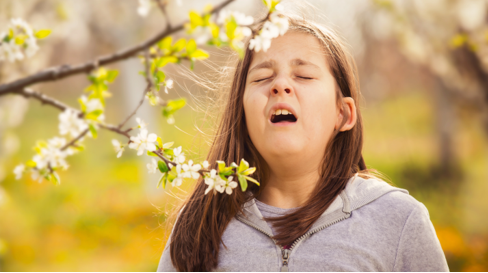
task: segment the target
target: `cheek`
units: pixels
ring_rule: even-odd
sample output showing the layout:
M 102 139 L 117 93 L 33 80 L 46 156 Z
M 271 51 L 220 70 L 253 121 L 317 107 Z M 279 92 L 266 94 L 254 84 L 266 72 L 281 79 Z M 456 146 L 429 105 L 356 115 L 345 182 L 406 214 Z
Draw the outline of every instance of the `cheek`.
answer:
M 308 96 L 305 103 L 306 107 L 301 107 L 304 114 L 304 129 L 309 132 L 310 140 L 325 142 L 327 142 L 334 129 L 337 117 L 336 109 L 335 94 L 328 92 L 319 92 L 312 96 Z
M 265 95 L 258 92 L 254 90 L 245 90 L 243 101 L 246 120 L 246 124 L 250 135 L 251 135 L 252 137 L 253 133 L 263 132 L 266 120 L 265 118 L 266 116 L 264 113 L 267 102 L 267 98 Z

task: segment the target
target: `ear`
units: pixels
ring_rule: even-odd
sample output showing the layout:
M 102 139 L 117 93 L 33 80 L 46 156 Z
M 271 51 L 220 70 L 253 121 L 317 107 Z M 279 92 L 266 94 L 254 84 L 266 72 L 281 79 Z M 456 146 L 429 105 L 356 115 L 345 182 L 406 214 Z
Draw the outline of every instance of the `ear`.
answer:
M 357 117 L 356 106 L 353 98 L 349 97 L 344 97 L 343 99 L 342 97 L 343 103 L 343 107 L 338 109 L 338 114 L 335 128 L 336 130 L 341 126 L 344 117 L 348 117 L 344 124 L 340 129 L 339 131 L 344 132 L 342 131 L 347 131 L 353 128 L 356 123 Z

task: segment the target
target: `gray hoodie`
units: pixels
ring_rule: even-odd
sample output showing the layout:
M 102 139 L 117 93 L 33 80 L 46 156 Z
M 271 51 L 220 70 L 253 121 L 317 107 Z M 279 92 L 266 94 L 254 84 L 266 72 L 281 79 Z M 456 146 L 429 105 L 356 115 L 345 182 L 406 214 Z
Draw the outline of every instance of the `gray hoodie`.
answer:
M 385 182 L 374 179 L 364 179 L 356 175 L 350 179 L 345 189 L 305 234 L 294 242 L 288 250 L 279 246 L 271 239 L 272 231 L 259 210 L 254 199 L 245 204 L 243 208 L 244 214 L 237 215 L 229 224 L 222 237 L 225 247 L 221 245 L 216 271 L 449 271 L 445 257 L 425 206 L 410 196 L 406 190 L 391 186 Z M 169 248 L 171 237 L 169 238 L 160 261 L 158 271 L 176 271 L 171 261 Z

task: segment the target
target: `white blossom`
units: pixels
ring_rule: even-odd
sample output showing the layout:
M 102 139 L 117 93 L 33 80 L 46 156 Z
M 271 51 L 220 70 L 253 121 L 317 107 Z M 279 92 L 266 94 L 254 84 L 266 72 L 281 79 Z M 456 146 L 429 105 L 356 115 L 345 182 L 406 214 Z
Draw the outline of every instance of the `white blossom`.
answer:
M 220 177 L 215 169 L 212 169 L 210 172 L 209 176 L 204 179 L 206 185 L 207 183 L 208 187 L 205 192 L 206 195 L 210 190 L 214 189 L 219 192 L 222 193 L 224 190 L 225 181 Z
M 238 182 L 232 181 L 233 177 L 234 176 L 229 176 L 224 187 L 225 187 L 225 191 L 228 195 L 232 194 L 232 189 L 236 188 L 238 184 L 236 183 Z
M 58 168 L 67 169 L 69 166 L 66 161 L 66 157 L 73 154 L 75 150 L 69 149 L 61 150 L 67 143 L 66 138 L 55 137 L 47 141 L 49 142 L 46 145 L 40 148 L 38 152 L 32 159 L 36 164 L 36 169 L 40 170 L 44 169 L 48 167 L 53 168 Z
M 151 163 L 149 163 L 147 164 L 148 172 L 151 173 L 156 173 L 156 172 L 158 169 L 158 164 L 156 160 L 155 159 L 151 159 Z
M 124 150 L 124 146 L 117 140 L 116 139 L 112 139 L 112 144 L 117 154 L 117 158 L 120 158 L 121 157 Z
M 138 1 L 139 5 L 137 11 L 139 15 L 143 17 L 147 16 L 151 8 L 151 0 L 140 0 Z
M 250 40 L 249 49 L 251 50 L 255 50 L 255 52 L 259 52 L 261 49 L 265 52 L 268 50 L 271 45 L 271 39 L 269 38 L 264 38 L 258 35 L 257 35 L 252 39 Z
M 168 89 L 172 89 L 173 87 L 174 82 L 173 81 L 172 79 L 168 79 L 167 81 L 166 79 L 165 86 L 165 93 L 168 93 Z
M 177 164 L 176 167 L 177 176 L 171 183 L 173 187 L 181 185 L 185 176 L 185 174 L 181 172 L 182 170 L 182 166 L 179 164 Z
M 104 110 L 104 107 L 101 101 L 97 98 L 93 98 L 89 99 L 85 96 L 81 96 L 81 99 L 83 103 L 86 107 L 86 113 L 89 113 L 98 110 Z
M 250 40 L 249 49 L 254 50 L 258 52 L 262 49 L 265 53 L 271 45 L 271 39 L 275 38 L 286 33 L 289 27 L 289 21 L 284 17 L 280 17 L 279 13 L 273 12 L 270 16 L 269 21 L 265 22 L 259 34 L 254 37 L 254 38 Z
M 138 124 L 138 128 L 142 128 L 140 129 L 146 128 L 147 124 L 140 118 L 139 119 L 137 116 L 136 121 Z
M 25 171 L 25 166 L 24 164 L 20 164 L 14 168 L 13 172 L 15 175 L 15 179 L 17 180 L 21 179 L 22 176 L 24 171 Z
M 208 169 L 210 165 L 206 159 L 202 164 L 202 165 L 204 169 Z
M 191 34 L 195 37 L 195 41 L 198 45 L 202 45 L 207 43 L 212 37 L 212 33 L 210 28 L 206 26 L 197 26 L 196 28 L 192 30 Z
M 0 46 L 0 60 L 8 60 L 9 62 L 13 62 L 16 60 L 21 60 L 25 57 L 24 56 L 19 45 L 17 45 L 13 39 L 8 42 L 3 42 Z M 0 38 L 4 37 L 3 33 L 1 36 L 0 34 Z
M 79 113 L 77 111 L 70 109 L 66 109 L 65 111 L 60 114 L 59 115 L 60 124 L 59 125 L 59 131 L 61 135 L 65 135 L 68 134 L 72 137 L 77 137 L 82 132 L 87 129 L 88 129 L 88 125 L 86 121 L 78 117 Z
M 37 40 L 32 29 L 25 21 L 20 18 L 15 18 L 10 21 L 9 27 L 13 32 L 13 36 L 8 42 L 3 40 L 7 35 L 4 31 L 0 35 L 0 60 L 7 60 L 11 62 L 24 59 L 24 54 L 23 49 L 25 48 L 25 57 L 31 57 L 37 52 L 39 48 L 37 44 Z M 17 44 L 14 37 L 24 35 L 23 44 Z
M 191 160 L 189 160 L 188 164 L 186 164 L 182 165 L 182 168 L 185 172 L 185 177 L 196 179 L 199 178 L 200 174 L 198 171 L 201 169 L 201 165 L 199 164 L 197 164 L 193 165 L 193 161 Z
M 289 23 L 288 19 L 284 18 L 285 17 L 280 17 L 278 13 L 272 13 L 270 16 L 270 20 L 279 31 L 279 35 L 284 35 L 287 31 L 289 27 Z
M 135 137 L 133 136 L 130 137 L 131 143 L 129 144 L 129 148 L 133 149 L 138 150 L 137 156 L 138 155 L 139 156 L 143 154 L 144 150 L 153 151 L 157 150 L 156 149 L 154 142 L 156 142 L 157 138 L 156 134 L 152 133 L 148 135 L 148 131 L 145 129 L 141 129 L 140 133 Z
M 36 180 L 40 183 L 41 183 L 43 179 L 43 174 L 42 176 L 38 169 L 32 169 L 31 172 L 31 176 L 32 180 L 33 180 L 37 181 Z
M 13 18 L 12 20 L 11 18 L 11 23 L 12 27 L 19 29 L 26 35 L 29 36 L 33 36 L 34 34 L 31 28 L 23 19 L 19 18 Z
M 173 149 L 174 157 L 174 162 L 178 164 L 182 164 L 185 160 L 185 157 L 183 152 L 182 151 L 182 147 L 180 146 L 178 147 Z
M 219 16 L 216 23 L 221 24 L 222 24 L 232 16 L 235 20 L 237 24 L 241 26 L 245 26 L 250 25 L 254 23 L 254 19 L 252 16 L 248 16 L 243 13 L 235 11 L 223 10 L 219 13 Z

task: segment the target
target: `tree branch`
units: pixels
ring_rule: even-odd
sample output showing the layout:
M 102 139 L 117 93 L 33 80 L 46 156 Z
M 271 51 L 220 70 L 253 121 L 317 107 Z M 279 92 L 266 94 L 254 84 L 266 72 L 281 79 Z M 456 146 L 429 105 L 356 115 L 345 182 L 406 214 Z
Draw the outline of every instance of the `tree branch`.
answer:
M 137 45 L 109 55 L 98 57 L 94 60 L 73 66 L 65 65 L 49 68 L 45 70 L 23 78 L 16 80 L 12 82 L 0 85 L 0 96 L 5 94 L 14 92 L 36 83 L 56 80 L 80 73 L 87 73 L 99 66 L 105 65 L 126 59 L 135 55 L 141 51 L 147 49 L 165 37 L 181 30 L 185 27 L 183 23 L 173 27 L 169 26 L 163 31 L 149 39 Z M 210 12 L 211 14 L 216 13 L 235 0 L 226 0 L 217 6 Z
M 164 17 L 166 21 L 166 27 L 169 28 L 171 27 L 171 23 L 166 9 L 167 3 L 167 1 L 158 0 L 154 0 L 156 3 L 158 7 L 163 14 Z
M 17 91 L 13 94 L 18 94 L 23 96 L 27 98 L 33 98 L 40 101 L 43 104 L 51 105 L 61 111 L 65 111 L 67 109 L 71 109 L 81 113 L 80 111 L 69 106 L 59 101 L 47 96 L 44 94 L 26 88 L 20 91 Z M 132 129 L 123 130 L 118 126 L 110 124 L 100 124 L 99 126 L 102 128 L 119 134 L 125 136 L 130 139 L 130 135 L 127 133 Z

